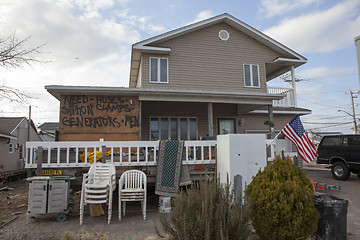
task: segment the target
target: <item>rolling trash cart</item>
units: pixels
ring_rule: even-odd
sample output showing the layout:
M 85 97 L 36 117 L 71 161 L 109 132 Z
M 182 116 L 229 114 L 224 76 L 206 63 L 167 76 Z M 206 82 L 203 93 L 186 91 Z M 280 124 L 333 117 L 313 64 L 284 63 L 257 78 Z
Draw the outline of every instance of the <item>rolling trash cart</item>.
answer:
M 28 210 L 26 220 L 26 225 L 29 221 L 30 217 L 49 214 L 56 214 L 57 220 L 58 222 L 62 222 L 66 220 L 67 215 L 72 209 L 74 201 L 73 200 L 69 193 L 70 181 L 71 179 L 75 179 L 74 177 L 66 176 L 37 176 L 35 177 L 27 178 L 29 185 Z

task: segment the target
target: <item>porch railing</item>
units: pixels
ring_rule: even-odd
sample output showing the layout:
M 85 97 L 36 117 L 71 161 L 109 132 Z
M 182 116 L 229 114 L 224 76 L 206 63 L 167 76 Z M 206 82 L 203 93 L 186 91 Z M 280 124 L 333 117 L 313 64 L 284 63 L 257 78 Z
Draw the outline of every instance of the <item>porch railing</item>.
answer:
M 41 161 L 42 168 L 60 168 L 83 167 L 87 167 L 101 158 L 105 156 L 106 162 L 110 162 L 117 166 L 153 166 L 157 164 L 159 145 L 159 141 L 93 141 L 89 142 L 26 142 L 26 159 L 25 168 L 37 168 L 38 161 Z M 185 157 L 182 164 L 212 164 L 216 163 L 216 147 L 217 141 L 185 141 Z
M 273 102 L 273 106 L 282 107 L 296 107 L 296 104 L 294 90 L 291 88 L 286 88 L 272 87 L 268 87 L 267 90 L 269 94 L 286 94 L 286 95 L 283 99 L 279 100 L 274 100 Z

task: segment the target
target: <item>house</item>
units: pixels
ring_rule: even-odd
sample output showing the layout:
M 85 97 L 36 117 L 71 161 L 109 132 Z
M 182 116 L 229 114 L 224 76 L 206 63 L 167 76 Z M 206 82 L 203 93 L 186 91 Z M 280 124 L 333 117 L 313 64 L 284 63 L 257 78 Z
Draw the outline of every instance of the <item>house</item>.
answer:
M 307 59 L 294 51 L 229 14 L 227 13 L 179 28 L 134 44 L 132 48 L 129 88 L 114 87 L 64 86 L 56 85 L 46 86 L 47 91 L 60 101 L 59 141 L 86 141 L 103 139 L 107 141 L 145 141 L 165 139 L 191 140 L 214 139 L 217 134 L 236 133 L 269 133 L 269 137 L 283 128 L 295 114 L 303 115 L 311 113 L 311 110 L 297 107 L 294 69 L 306 63 Z M 273 88 L 268 86 L 269 81 L 287 72 L 291 72 L 292 88 Z
M 0 172 L 5 172 L 10 171 L 19 170 L 24 168 L 25 146 L 26 141 L 39 141 L 41 140 L 37 133 L 36 128 L 32 120 L 30 126 L 30 131 L 28 131 L 29 127 L 29 123 L 27 118 L 23 117 L 0 117 Z
M 45 122 L 38 127 L 40 131 L 39 134 L 39 135 L 42 141 L 56 141 L 59 129 L 59 123 L 57 122 Z

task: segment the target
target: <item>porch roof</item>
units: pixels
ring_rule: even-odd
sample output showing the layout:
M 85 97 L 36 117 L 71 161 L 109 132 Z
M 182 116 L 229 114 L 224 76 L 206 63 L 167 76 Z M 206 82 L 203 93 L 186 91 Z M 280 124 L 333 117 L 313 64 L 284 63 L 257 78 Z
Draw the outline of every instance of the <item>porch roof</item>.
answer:
M 286 96 L 286 94 L 272 94 L 266 93 L 262 94 L 256 93 L 221 92 L 209 91 L 180 90 L 156 89 L 131 88 L 119 87 L 89 86 L 74 86 L 52 85 L 48 85 L 44 87 L 49 93 L 59 100 L 60 100 L 61 95 L 102 95 L 133 96 L 138 96 L 140 101 L 161 101 L 184 102 L 196 102 L 219 103 L 247 104 L 260 105 L 271 105 L 273 100 L 279 100 Z

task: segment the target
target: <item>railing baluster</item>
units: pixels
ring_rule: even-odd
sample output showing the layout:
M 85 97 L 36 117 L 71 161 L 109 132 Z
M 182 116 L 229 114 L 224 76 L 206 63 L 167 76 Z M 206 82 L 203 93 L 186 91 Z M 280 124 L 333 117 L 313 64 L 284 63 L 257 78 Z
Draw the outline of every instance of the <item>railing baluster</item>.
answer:
M 48 150 L 48 161 L 47 161 L 50 166 L 51 162 L 51 148 L 49 145 Z
M 205 146 L 201 145 L 201 160 L 204 161 L 204 147 Z
M 79 161 L 79 147 L 76 147 L 75 160 L 75 164 L 78 165 Z
M 61 148 L 59 146 L 57 149 L 57 164 L 60 165 L 60 155 L 61 151 L 60 153 Z
M 88 153 L 87 155 L 88 149 L 87 145 L 85 148 L 84 159 L 86 161 L 84 161 L 87 166 L 88 160 L 88 156 L 87 158 Z
M 69 147 L 65 148 L 67 149 L 66 158 L 66 165 L 69 166 L 70 158 L 70 153 L 69 155 L 70 149 Z
M 139 150 L 139 145 L 137 148 L 137 160 L 138 164 L 139 162 L 140 158 L 139 160 L 140 155 Z

